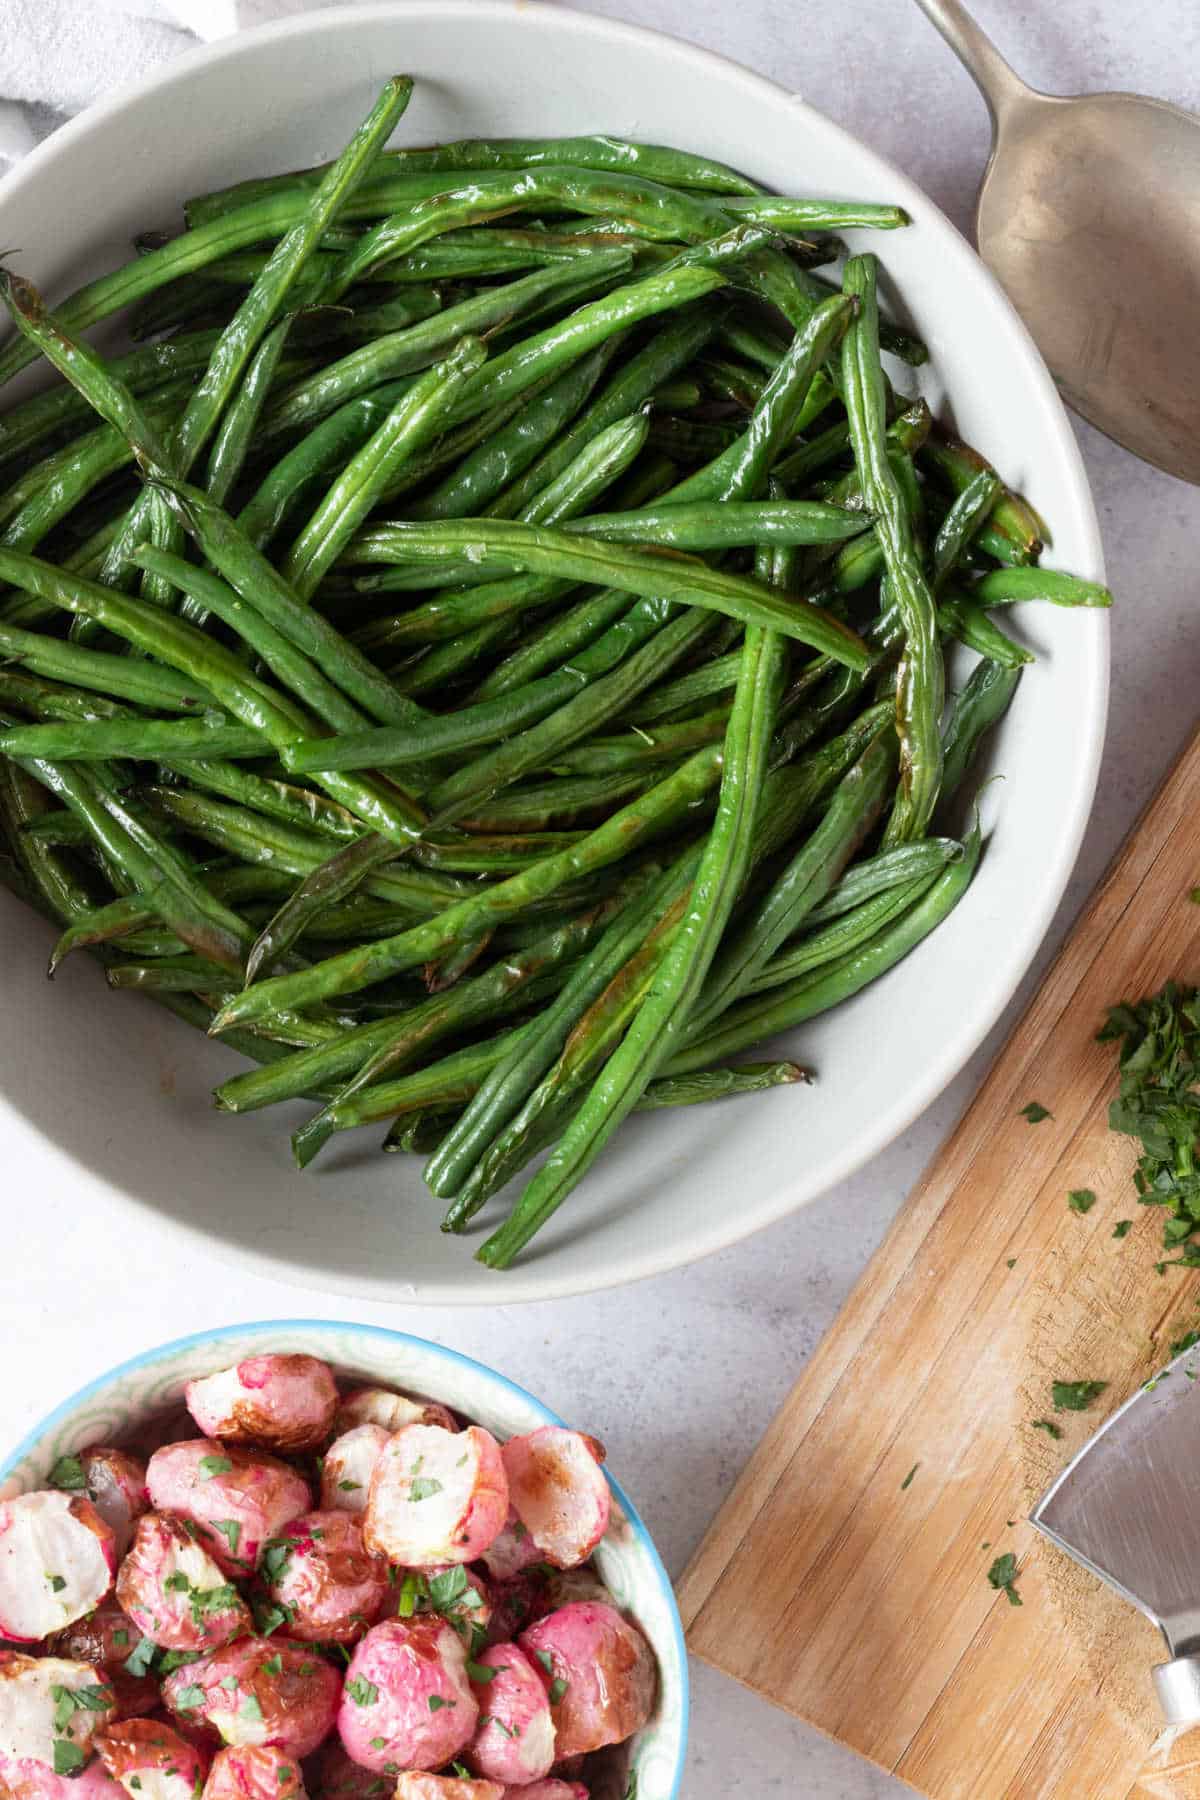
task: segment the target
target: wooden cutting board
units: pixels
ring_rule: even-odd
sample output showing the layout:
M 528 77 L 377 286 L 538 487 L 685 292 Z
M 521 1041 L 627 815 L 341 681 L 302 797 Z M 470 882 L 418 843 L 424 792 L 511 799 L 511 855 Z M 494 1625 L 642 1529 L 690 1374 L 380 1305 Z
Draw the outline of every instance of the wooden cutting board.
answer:
M 1200 909 L 1187 896 L 1200 877 L 1200 734 L 1196 735 L 1123 848 L 961 1122 L 926 1173 L 748 1465 L 682 1580 L 679 1604 L 696 1654 L 939 1800 L 1123 1800 L 1158 1728 L 1148 1669 L 1165 1655 L 1159 1635 L 1136 1613 L 1038 1537 L 1026 1521 L 1032 1503 L 1106 1415 L 1166 1358 L 1169 1343 L 1200 1321 L 1198 1275 L 1175 1267 L 1159 1275 L 1162 1215 L 1138 1204 L 1131 1184 L 1134 1144 L 1107 1130 L 1107 1107 L 1115 1088 L 1115 1046 L 1094 1042 L 1108 1005 L 1158 989 L 1167 979 L 1200 980 Z M 1054 1379 L 1106 1379 L 1109 1390 L 1087 1414 L 1053 1413 L 1049 1384 Z M 992 1559 L 1008 1549 L 1018 1553 L 1020 1608 L 987 1584 Z M 1068 1191 L 1088 1187 L 1099 1197 L 1086 1216 L 1068 1209 Z M 1035 1125 L 1020 1114 L 1034 1100 L 1053 1116 Z M 1041 1417 L 1059 1425 L 1061 1441 L 1032 1425 Z M 1127 1237 L 1113 1237 L 1120 1220 L 1135 1221 Z

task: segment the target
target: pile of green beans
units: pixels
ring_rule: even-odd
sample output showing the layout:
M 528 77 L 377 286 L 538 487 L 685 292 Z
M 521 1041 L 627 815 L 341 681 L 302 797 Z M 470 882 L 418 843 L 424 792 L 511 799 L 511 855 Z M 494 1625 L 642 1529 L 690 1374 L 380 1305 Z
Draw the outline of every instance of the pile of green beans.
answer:
M 114 989 L 135 988 L 250 1059 L 215 1092 L 225 1114 L 307 1101 L 292 1147 L 304 1167 L 337 1131 L 385 1123 L 387 1150 L 428 1154 L 424 1179 L 458 1233 L 501 1196 L 477 1257 L 500 1270 L 524 1252 L 632 1110 L 699 1104 L 807 1079 L 792 1060 L 729 1060 L 851 997 L 926 938 L 966 892 L 984 848 L 964 790 L 981 744 L 1011 703 L 1030 652 L 991 617 L 1021 601 L 1107 606 L 1105 589 L 1041 567 L 1042 522 L 975 451 L 942 432 L 902 381 L 926 349 L 878 315 L 876 256 L 845 253 L 839 234 L 903 229 L 897 207 L 775 196 L 709 158 L 611 139 L 471 141 L 419 150 L 385 150 L 413 84 L 395 77 L 336 162 L 191 199 L 179 234 L 144 238 L 129 263 L 50 305 L 26 279 L 0 270 L 13 335 L 0 348 L 0 384 L 37 362 L 58 376 L 0 418 L 0 879 L 58 926 L 50 972 L 77 948 L 98 956 Z M 123 310 L 134 350 L 102 358 L 83 334 Z M 947 706 L 946 657 L 956 643 L 975 661 Z M 550 1154 L 514 1198 L 505 1191 L 543 1151 Z

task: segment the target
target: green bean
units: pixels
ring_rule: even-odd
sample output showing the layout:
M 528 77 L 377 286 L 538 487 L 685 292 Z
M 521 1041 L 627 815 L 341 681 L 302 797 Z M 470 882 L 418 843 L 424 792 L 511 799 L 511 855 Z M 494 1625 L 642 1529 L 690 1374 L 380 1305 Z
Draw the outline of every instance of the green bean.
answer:
M 623 619 L 555 675 L 542 678 L 513 693 L 451 713 L 427 718 L 420 727 L 380 728 L 297 742 L 280 751 L 285 765 L 291 772 L 384 766 L 414 762 L 506 739 L 497 755 L 510 751 L 520 769 L 539 766 L 538 761 L 528 762 L 510 734 L 544 718 L 574 698 L 581 701 L 578 689 L 593 692 L 599 678 L 615 668 L 616 676 L 587 709 L 591 723 L 614 712 L 638 690 L 637 681 L 649 685 L 661 671 L 690 650 L 710 628 L 707 615 L 695 613 L 667 625 L 668 611 L 662 603 L 642 601 L 630 608 Z M 454 790 L 463 801 L 506 784 L 490 777 L 464 791 L 461 783 Z M 451 805 L 444 782 L 434 789 L 427 802 L 440 812 Z M 642 657 L 631 670 L 625 660 L 641 647 Z M 655 645 L 647 661 L 647 638 Z
M 1017 494 L 1005 487 L 978 539 L 980 547 L 1003 564 L 1027 564 L 1036 561 L 1042 550 L 1045 528 L 1033 509 Z M 923 449 L 922 460 L 957 494 L 961 493 L 980 472 L 991 471 L 991 465 L 975 450 L 955 440 L 934 436 Z
M 483 512 L 491 500 L 526 468 L 548 443 L 553 442 L 589 397 L 617 346 L 616 340 L 610 339 L 569 368 L 521 409 L 501 432 L 477 447 L 431 493 L 411 507 L 411 516 L 424 519 L 454 518 Z
M 248 366 L 240 389 L 233 398 L 216 432 L 209 457 L 205 485 L 210 497 L 222 506 L 240 475 L 277 370 L 292 322 L 291 318 L 285 318 L 266 333 Z
M 131 701 L 139 705 L 169 712 L 196 712 L 212 705 L 209 692 L 166 668 L 138 659 L 87 650 L 48 636 L 0 624 L 0 658 L 21 664 L 36 674 Z
M 345 403 L 386 380 L 412 374 L 432 364 L 464 336 L 487 335 L 504 322 L 521 319 L 548 298 L 573 299 L 629 269 L 629 257 L 619 250 L 602 255 L 599 266 L 560 265 L 474 296 L 407 330 L 395 333 L 352 352 L 297 385 L 279 401 L 265 419 L 263 438 L 269 443 L 286 434 L 309 427 Z
M 919 339 L 881 316 L 879 325 L 880 347 L 913 367 L 922 366 L 929 361 L 928 347 Z M 813 273 L 808 277 L 815 290 L 827 293 L 835 293 L 839 291 L 833 283 Z
M 760 193 L 746 196 L 729 196 L 722 199 L 721 206 L 725 211 L 784 232 L 797 232 L 867 228 L 890 230 L 905 227 L 911 222 L 908 214 L 897 206 L 795 199 Z
M 746 1063 L 730 1068 L 714 1068 L 683 1077 L 665 1078 L 651 1081 L 634 1109 L 640 1112 L 706 1103 L 747 1093 L 761 1092 L 778 1086 L 806 1084 L 812 1079 L 809 1073 L 793 1061 L 767 1063 Z
M 828 653 L 851 668 L 866 668 L 867 652 L 855 633 L 816 605 L 795 606 L 752 580 L 681 559 L 665 558 L 636 548 L 574 540 L 564 531 L 503 520 L 441 521 L 436 528 L 413 522 L 396 523 L 361 533 L 347 554 L 355 561 L 457 558 L 468 548 L 479 547 L 481 564 L 543 572 L 606 586 L 618 586 L 635 594 L 712 609 L 750 624 L 764 625 Z
M 784 642 L 777 634 L 753 627 L 747 632 L 738 684 L 724 748 L 724 765 L 715 823 L 705 845 L 686 908 L 648 995 L 543 1169 L 531 1181 L 505 1224 L 488 1238 L 477 1257 L 491 1267 L 505 1267 L 560 1204 L 637 1101 L 682 1036 L 750 866 L 752 844 L 769 744 L 782 687 Z
M 428 370 L 395 405 L 382 424 L 337 478 L 296 540 L 280 573 L 301 600 L 309 601 L 323 576 L 375 505 L 387 483 L 434 430 L 461 384 L 485 362 L 486 352 L 477 339 L 463 339 L 443 362 Z
M 654 689 L 632 709 L 636 725 L 644 728 L 685 708 L 692 707 L 716 694 L 726 691 L 735 685 L 740 661 L 739 648 Z
M 106 971 L 107 984 L 114 989 L 148 990 L 153 989 L 186 992 L 206 991 L 215 993 L 228 991 L 228 978 L 225 972 L 202 957 L 186 956 L 158 959 L 148 962 L 123 962 L 110 965 Z
M 254 757 L 262 754 L 263 744 L 258 734 L 221 717 L 207 716 L 195 719 L 160 721 L 137 718 L 76 724 L 57 723 L 22 726 L 0 732 L 0 754 L 21 757 L 45 757 L 57 760 L 104 760 L 113 758 L 174 759 L 199 756 Z
M 414 665 L 388 672 L 399 692 L 412 696 L 437 692 L 458 679 L 466 669 L 473 668 L 492 647 L 508 640 L 514 631 L 514 620 L 508 616 L 487 621 L 463 633 L 456 639 L 433 648 Z
M 340 847 L 310 871 L 258 933 L 246 961 L 246 986 L 276 967 L 311 922 L 329 906 L 353 894 L 362 882 L 392 856 L 394 848 L 387 839 L 370 833 Z
M 802 844 L 717 957 L 689 1024 L 689 1036 L 698 1035 L 746 991 L 781 944 L 797 930 L 813 906 L 826 898 L 877 821 L 892 784 L 895 770 L 895 745 L 891 732 L 882 730 L 838 785 L 818 826 Z
M 729 717 L 729 704 L 725 703 L 681 721 L 670 721 L 647 730 L 631 725 L 624 735 L 593 736 L 575 748 L 555 749 L 547 766 L 562 775 L 598 777 L 623 772 L 652 769 L 655 765 L 684 756 L 703 745 L 723 741 Z
M 746 997 L 770 991 L 858 950 L 882 929 L 901 917 L 932 885 L 937 876 L 930 874 L 883 891 L 781 951 L 763 966 L 743 988 Z
M 935 596 L 943 586 L 989 515 L 1003 486 L 993 471 L 984 469 L 980 471 L 955 499 L 941 524 L 933 547 L 931 588 Z
M 419 722 L 424 716 L 420 708 L 396 692 L 392 684 L 318 613 L 302 603 L 272 564 L 246 538 L 235 522 L 200 491 L 177 481 L 162 485 L 167 498 L 210 562 L 240 598 L 300 650 L 317 661 L 326 675 L 372 717 L 395 724 Z
M 31 452 L 36 446 L 77 425 L 89 423 L 93 416 L 89 404 L 75 388 L 65 383 L 36 394 L 0 418 L 0 467 Z M 206 366 L 216 340 L 216 332 L 208 331 L 137 349 L 109 362 L 110 373 L 136 395 L 147 394 L 178 379 L 189 379 Z
M 703 750 L 633 803 L 620 810 L 569 849 L 543 859 L 541 863 L 445 910 L 436 921 L 313 966 L 299 983 L 292 975 L 277 976 L 247 991 L 222 1009 L 216 1029 L 267 1016 L 275 1006 L 299 1006 L 334 994 L 354 991 L 435 958 L 464 935 L 524 911 L 530 901 L 546 899 L 571 880 L 621 860 L 669 823 L 686 816 L 691 803 L 703 797 L 719 777 L 720 754 Z
M 944 733 L 944 796 L 947 800 L 958 790 L 985 734 L 1006 712 L 1018 685 L 1022 669 L 984 660 L 977 665 L 953 703 Z
M 978 823 L 964 842 L 963 858 L 949 866 L 911 910 L 856 951 L 761 998 L 740 1003 L 664 1067 L 663 1074 L 669 1076 L 690 1073 L 819 1015 L 854 995 L 901 960 L 948 915 L 968 888 L 979 862 L 981 838 Z
M 352 1074 L 378 1045 L 388 1041 L 396 1023 L 394 1015 L 354 1027 L 325 1043 L 298 1050 L 272 1061 L 268 1066 L 239 1073 L 218 1086 L 213 1092 L 214 1105 L 221 1111 L 241 1114 L 293 1098 L 332 1098 L 340 1078 Z M 221 1041 L 229 1043 L 236 1034 L 230 1034 Z M 211 1013 L 203 1029 L 211 1022 Z
M 641 791 L 655 777 L 646 771 L 554 780 L 543 785 L 511 788 L 457 822 L 464 831 L 525 830 L 538 831 L 577 825 L 586 817 L 611 810 L 617 803 Z
M 265 816 L 310 832 L 345 841 L 361 836 L 361 824 L 354 814 L 323 794 L 297 786 L 238 764 L 211 759 L 191 759 L 184 765 L 180 765 L 173 771 L 191 787 L 204 789 L 235 801 Z
M 249 674 L 229 652 L 193 627 L 139 601 L 57 569 L 39 559 L 0 549 L 0 575 L 26 590 L 69 611 L 93 618 L 130 642 L 206 686 L 220 704 L 240 722 L 262 733 L 275 747 L 304 735 L 310 722 L 285 696 L 273 693 Z M 347 780 L 331 771 L 317 778 L 335 798 L 350 806 L 363 823 L 407 847 L 414 837 L 413 809 L 398 790 L 360 779 Z
M 242 920 L 207 892 L 178 855 L 148 831 L 95 771 L 85 772 L 33 757 L 20 759 L 18 764 L 84 819 L 99 846 L 119 869 L 130 886 L 141 892 L 163 922 L 197 953 L 241 977 L 243 947 L 250 936 Z
M 126 720 L 133 716 L 128 708 L 95 694 L 79 692 L 55 682 L 22 674 L 14 670 L 0 667 L 0 696 L 6 702 L 20 707 L 37 719 L 59 721 L 70 724 L 102 720 Z
M 876 527 L 888 571 L 888 585 L 902 620 L 905 638 L 904 653 L 896 689 L 901 788 L 886 837 L 889 845 L 923 835 L 936 803 L 941 776 L 942 751 L 939 730 L 944 694 L 944 667 L 937 633 L 935 605 L 919 563 L 906 507 L 886 453 L 884 383 L 879 357 L 874 259 L 856 256 L 846 265 L 845 290 L 859 298 L 860 310 L 844 339 L 842 368 L 855 457 L 867 505 L 878 515 Z
M 984 607 L 1028 601 L 1047 601 L 1066 607 L 1109 607 L 1113 603 L 1110 589 L 1100 584 L 1039 567 L 1015 567 L 989 571 L 970 590 L 971 598 Z
M 555 970 L 589 950 L 624 902 L 620 895 L 593 908 L 574 921 L 546 933 L 518 955 L 508 957 L 484 973 L 456 984 L 452 990 L 394 1019 L 392 1034 L 379 1041 L 328 1107 L 305 1124 L 292 1140 L 302 1166 L 310 1162 L 336 1127 L 331 1121 L 338 1107 L 343 1109 L 356 1095 L 407 1065 L 430 1043 L 516 1009 L 532 986 L 540 983 Z
M 375 391 L 345 403 L 317 425 L 272 466 L 237 517 L 238 526 L 255 547 L 263 551 L 301 507 L 306 506 L 327 483 L 328 477 L 344 466 L 388 414 L 392 405 L 408 389 L 408 382 L 385 383 Z
M 947 863 L 957 860 L 962 854 L 962 846 L 957 840 L 949 838 L 929 838 L 912 842 L 859 861 L 848 869 L 827 897 L 812 908 L 805 921 L 808 926 L 823 924 L 839 917 L 884 892 L 940 873 Z
M 595 136 L 560 139 L 465 140 L 435 147 L 384 152 L 379 165 L 381 173 L 536 168 L 546 164 L 567 164 L 590 170 L 636 173 L 669 186 L 679 185 L 720 194 L 751 195 L 759 191 L 755 184 L 720 164 L 685 152 L 625 142 L 609 137 Z M 191 228 L 236 207 L 292 187 L 313 185 L 323 171 L 318 168 L 246 181 L 187 202 L 185 210 Z
M 599 593 L 587 592 L 577 603 L 552 617 L 506 658 L 495 666 L 475 690 L 472 699 L 478 701 L 495 698 L 521 688 L 544 673 L 547 669 L 566 662 L 598 637 L 629 611 L 629 595 L 624 589 L 614 588 Z
M 720 312 L 703 303 L 668 319 L 644 347 L 618 369 L 592 404 L 486 509 L 490 516 L 513 518 L 523 513 L 530 501 L 559 476 L 590 441 L 643 405 L 663 384 L 689 364 L 700 349 L 709 341 L 720 319 Z
M 789 501 L 728 502 L 719 505 L 703 500 L 694 502 L 667 501 L 657 507 L 633 513 L 596 513 L 563 526 L 569 536 L 597 537 L 608 543 L 653 545 L 658 548 L 694 552 L 768 543 L 796 545 L 837 542 L 861 532 L 870 515 L 815 501 Z
M 22 828 L 42 815 L 46 805 L 46 789 L 13 761 L 0 761 L 0 823 L 6 827 L 20 873 L 29 886 L 31 899 L 57 923 L 66 923 L 91 906 L 91 897 L 68 862 L 53 847 L 38 840 Z
M 947 590 L 943 594 L 937 610 L 938 625 L 985 658 L 1015 668 L 1035 660 L 1032 653 L 1016 643 L 994 624 L 982 607 L 965 593 Z

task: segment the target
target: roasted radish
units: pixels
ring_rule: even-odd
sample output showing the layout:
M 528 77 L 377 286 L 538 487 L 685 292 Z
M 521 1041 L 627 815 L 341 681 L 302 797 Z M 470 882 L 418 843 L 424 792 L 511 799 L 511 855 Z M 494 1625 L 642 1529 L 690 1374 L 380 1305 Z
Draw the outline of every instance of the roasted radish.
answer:
M 357 1645 L 347 1671 L 338 1719 L 339 1735 L 350 1757 L 371 1769 L 439 1768 L 454 1759 L 474 1735 L 478 1710 L 466 1673 L 467 1652 L 458 1634 L 445 1620 L 432 1615 L 405 1620 L 389 1620 L 373 1627 Z
M 338 1403 L 336 1386 L 328 1364 L 304 1354 L 268 1354 L 244 1360 L 233 1367 L 188 1383 L 184 1393 L 188 1410 L 204 1435 L 231 1444 L 255 1443 L 261 1447 L 291 1453 L 318 1448 L 329 1435 Z
M 228 1582 L 222 1570 L 182 1520 L 152 1511 L 139 1518 L 132 1544 L 119 1570 L 116 1593 L 120 1604 L 144 1636 L 160 1646 L 179 1651 L 212 1650 L 252 1631 L 251 1612 L 236 1588 Z
M 37 1490 L 0 1504 L 0 1635 L 14 1642 L 34 1642 L 58 1631 L 83 1616 L 109 1592 L 116 1566 L 115 1536 L 88 1499 L 79 1493 Z
M 479 1558 L 498 1536 L 508 1512 L 508 1490 L 499 1445 L 489 1432 L 474 1426 L 453 1434 L 438 1426 L 414 1424 L 394 1433 L 384 1448 L 371 1481 L 363 1534 L 367 1546 L 406 1568 L 424 1568 L 449 1563 L 469 1563 Z
M 260 1451 L 203 1438 L 170 1444 L 153 1453 L 146 1472 L 152 1504 L 159 1511 L 176 1514 L 199 1527 L 201 1540 L 224 1572 L 238 1579 L 253 1573 L 265 1543 L 278 1534 L 290 1520 L 311 1509 L 311 1497 L 307 1484 L 291 1466 Z
M 475 1734 L 465 1753 L 465 1760 L 480 1776 L 515 1787 L 546 1777 L 556 1761 L 556 1737 L 547 1690 L 539 1671 L 521 1649 L 510 1643 L 486 1649 L 468 1665 L 468 1675 L 481 1711 Z
M 576 1568 L 592 1554 L 608 1527 L 611 1507 L 609 1487 L 601 1469 L 604 1447 L 593 1437 L 558 1426 L 547 1426 L 507 1441 L 502 1452 L 513 1511 L 529 1534 L 539 1557 L 560 1569 Z
M 558 1756 L 566 1758 L 624 1741 L 647 1723 L 654 1706 L 657 1678 L 654 1655 L 642 1633 L 613 1608 L 596 1602 L 580 1602 L 560 1608 L 522 1632 L 519 1644 L 543 1672 L 556 1731 Z
M 266 1549 L 260 1572 L 268 1594 L 285 1615 L 289 1636 L 304 1640 L 346 1643 L 356 1641 L 377 1618 L 390 1591 L 387 1561 L 365 1549 L 360 1521 L 346 1512 L 317 1511 L 290 1521 Z

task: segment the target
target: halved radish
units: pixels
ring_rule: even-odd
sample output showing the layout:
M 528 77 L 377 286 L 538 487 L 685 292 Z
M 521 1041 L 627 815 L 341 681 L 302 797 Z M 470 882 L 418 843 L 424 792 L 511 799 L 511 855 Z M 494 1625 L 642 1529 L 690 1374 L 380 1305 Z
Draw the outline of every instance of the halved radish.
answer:
M 0 1659 L 0 1764 L 31 1764 L 58 1776 L 72 1775 L 83 1768 L 97 1733 L 114 1720 L 113 1691 L 98 1678 L 98 1670 L 89 1663 L 52 1657 L 33 1657 L 11 1652 Z M 0 1765 L 0 1790 L 6 1780 Z
M 371 1481 L 364 1530 L 366 1545 L 405 1567 L 421 1569 L 439 1564 L 471 1562 L 479 1558 L 498 1536 L 508 1512 L 508 1489 L 499 1445 L 487 1430 L 474 1426 L 455 1434 L 436 1426 L 413 1424 L 393 1434 L 382 1452 Z
M 519 1644 L 540 1668 L 547 1687 L 557 1736 L 558 1756 L 567 1758 L 626 1740 L 645 1725 L 653 1710 L 658 1679 L 654 1653 L 642 1633 L 613 1608 L 592 1601 L 563 1606 L 522 1632 Z
M 337 1390 L 328 1364 L 304 1354 L 270 1354 L 246 1359 L 235 1366 L 187 1383 L 184 1401 L 203 1434 L 232 1443 L 252 1442 L 271 1449 L 293 1452 L 317 1448 L 330 1434 L 338 1402 Z
M 127 1452 L 109 1447 L 97 1446 L 60 1458 L 49 1475 L 52 1487 L 85 1495 L 114 1534 L 117 1558 L 123 1556 L 132 1536 L 133 1522 L 149 1506 L 144 1462 Z
M 498 1784 L 486 1779 L 479 1780 L 442 1776 L 409 1769 L 399 1775 L 394 1792 L 394 1800 L 503 1800 L 507 1790 Z
M 114 1534 L 88 1499 L 77 1493 L 38 1490 L 0 1504 L 0 1635 L 17 1642 L 35 1642 L 65 1627 L 95 1606 L 109 1591 L 116 1565 Z
M 163 1648 L 180 1651 L 211 1650 L 253 1630 L 249 1608 L 215 1561 L 179 1519 L 152 1511 L 139 1518 L 130 1550 L 121 1565 L 116 1588 L 118 1601 L 142 1634 Z
M 386 1560 L 365 1550 L 360 1520 L 344 1512 L 319 1510 L 289 1521 L 264 1555 L 262 1575 L 268 1594 L 285 1613 L 291 1637 L 309 1641 L 346 1643 L 355 1642 L 378 1617 L 390 1589 Z
M 293 1518 L 310 1510 L 311 1497 L 307 1484 L 291 1466 L 261 1451 L 203 1438 L 172 1443 L 156 1451 L 148 1463 L 147 1478 L 152 1505 L 159 1511 L 176 1514 L 198 1525 L 204 1546 L 225 1573 L 242 1578 L 254 1570 L 264 1545 Z
M 453 1413 L 439 1403 L 416 1399 L 400 1393 L 376 1387 L 361 1387 L 350 1391 L 339 1401 L 334 1427 L 340 1434 L 359 1424 L 369 1423 L 381 1426 L 391 1433 L 413 1423 L 439 1425 L 450 1431 L 459 1430 L 459 1422 Z
M 562 1569 L 576 1567 L 590 1556 L 608 1529 L 611 1507 L 610 1490 L 601 1469 L 605 1447 L 588 1435 L 557 1426 L 546 1426 L 508 1441 L 502 1451 L 513 1510 L 528 1532 L 541 1558 Z
M 460 1637 L 447 1622 L 434 1614 L 418 1618 L 387 1620 L 372 1628 L 355 1648 L 347 1671 L 337 1723 L 342 1744 L 353 1759 L 381 1773 L 396 1768 L 439 1768 L 454 1759 L 473 1736 L 479 1710 L 466 1675 L 466 1652 Z
M 163 1721 L 142 1718 L 116 1724 L 97 1736 L 96 1749 L 107 1770 L 133 1800 L 194 1800 L 203 1784 L 209 1760 Z
M 475 1734 L 464 1755 L 477 1775 L 515 1787 L 547 1776 L 556 1761 L 556 1739 L 548 1695 L 538 1669 L 518 1646 L 509 1642 L 486 1649 L 468 1667 L 468 1675 L 481 1711 Z
M 524 1786 L 505 1789 L 506 1800 L 539 1800 L 589 1800 L 589 1790 L 581 1783 L 554 1778 L 550 1778 Z
M 143 1635 L 113 1597 L 109 1597 L 84 1616 L 47 1641 L 47 1650 L 52 1655 L 91 1664 L 100 1671 L 96 1678 L 113 1689 L 117 1717 L 124 1720 L 151 1712 L 158 1704 L 158 1682 L 148 1673 L 131 1673 L 125 1666 L 138 1649 Z
M 337 1437 L 325 1454 L 322 1467 L 320 1503 L 323 1510 L 338 1510 L 356 1514 L 365 1512 L 371 1478 L 390 1433 L 383 1425 L 365 1423 L 349 1429 Z
M 245 1637 L 171 1673 L 163 1682 L 163 1698 L 170 1710 L 183 1721 L 201 1720 L 215 1728 L 226 1743 L 240 1745 L 273 1744 L 295 1757 L 304 1757 L 317 1748 L 332 1729 L 337 1712 L 341 1684 L 336 1670 L 308 1646 L 273 1637 Z
M 275 1746 L 230 1746 L 221 1750 L 214 1759 L 203 1793 L 203 1800 L 306 1800 L 306 1792 L 298 1759 Z
M 531 1566 L 544 1560 L 528 1529 L 510 1505 L 508 1517 L 498 1536 L 483 1554 L 482 1559 L 491 1578 L 498 1582 L 510 1581 Z

